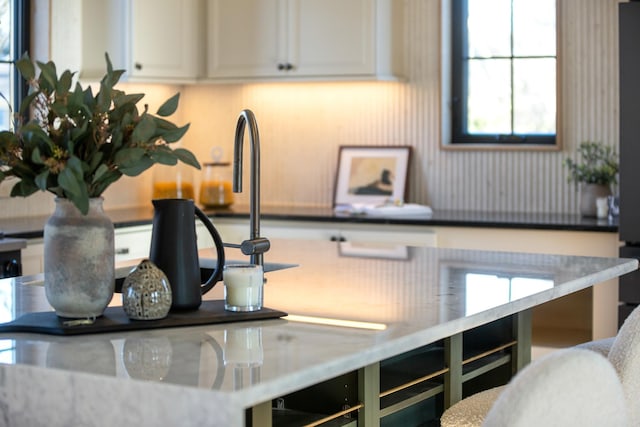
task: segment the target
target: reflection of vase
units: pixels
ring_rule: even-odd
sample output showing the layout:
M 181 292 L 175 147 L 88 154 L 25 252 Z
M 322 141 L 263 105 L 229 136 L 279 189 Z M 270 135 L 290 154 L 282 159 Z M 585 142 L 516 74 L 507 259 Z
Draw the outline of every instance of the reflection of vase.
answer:
M 150 337 L 146 338 L 130 338 L 126 339 L 123 349 L 123 359 L 125 367 L 129 375 L 133 378 L 147 380 L 161 381 L 165 378 L 169 371 L 171 365 L 173 349 L 169 338 L 165 337 Z
M 79 339 L 75 336 L 68 339 L 61 338 L 49 344 L 46 355 L 46 366 L 52 368 L 112 376 L 116 375 L 115 351 L 111 341 L 107 339 Z
M 90 198 L 89 212 L 84 216 L 68 199 L 56 198 L 56 209 L 46 223 L 44 229 L 44 277 L 46 298 L 60 317 L 81 318 L 97 317 L 101 315 L 113 296 L 115 282 L 114 229 L 112 222 L 103 211 L 103 198 Z
M 597 184 L 582 183 L 580 187 L 580 215 L 587 217 L 597 217 L 597 207 L 596 200 L 599 198 L 605 198 L 612 194 L 611 189 L 609 185 Z

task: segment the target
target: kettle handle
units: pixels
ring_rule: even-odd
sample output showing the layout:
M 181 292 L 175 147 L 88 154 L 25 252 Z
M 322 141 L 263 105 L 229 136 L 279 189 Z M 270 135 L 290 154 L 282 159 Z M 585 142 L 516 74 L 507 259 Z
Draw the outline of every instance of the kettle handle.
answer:
M 197 206 L 194 206 L 196 215 L 205 226 L 213 239 L 216 248 L 217 256 L 217 264 L 215 269 L 207 281 L 201 285 L 201 293 L 204 294 L 213 288 L 218 281 L 222 280 L 223 270 L 225 259 L 224 249 L 222 239 L 210 220 Z

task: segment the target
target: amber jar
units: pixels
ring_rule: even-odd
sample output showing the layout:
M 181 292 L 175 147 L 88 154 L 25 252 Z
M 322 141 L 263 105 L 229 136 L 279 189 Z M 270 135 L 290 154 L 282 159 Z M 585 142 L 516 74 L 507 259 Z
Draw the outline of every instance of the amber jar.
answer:
M 176 198 L 183 199 L 190 199 L 194 200 L 195 195 L 193 183 L 193 174 L 190 166 L 183 165 L 181 162 L 174 166 L 156 165 L 153 170 L 153 190 L 152 199 L 159 199 Z
M 212 162 L 203 164 L 203 177 L 200 188 L 200 204 L 206 207 L 228 207 L 233 203 L 234 199 L 232 187 L 230 162 Z

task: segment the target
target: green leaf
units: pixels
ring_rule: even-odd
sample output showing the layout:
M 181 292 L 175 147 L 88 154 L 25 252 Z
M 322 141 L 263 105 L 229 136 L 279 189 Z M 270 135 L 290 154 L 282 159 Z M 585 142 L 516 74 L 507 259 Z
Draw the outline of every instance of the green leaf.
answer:
M 131 136 L 134 142 L 147 142 L 153 137 L 156 130 L 156 126 L 154 121 L 152 117 L 148 115 L 144 115 L 138 123 L 133 132 Z
M 21 104 L 20 109 L 19 111 L 20 115 L 24 115 L 28 112 L 32 102 L 35 98 L 35 97 L 39 95 L 40 92 L 32 92 L 24 98 Z
M 145 150 L 138 147 L 132 148 L 126 148 L 121 150 L 117 152 L 114 159 L 116 166 L 120 169 L 124 169 L 133 167 L 136 163 L 142 161 L 145 154 Z
M 114 97 L 114 105 L 116 108 L 120 108 L 128 104 L 133 104 L 133 105 L 137 104 L 140 100 L 144 98 L 145 94 L 122 94 Z
M 97 110 L 100 112 L 104 112 L 108 111 L 111 105 L 111 87 L 102 83 L 101 83 L 99 91 L 97 95 Z
M 185 149 L 181 148 L 177 148 L 173 150 L 173 152 L 177 158 L 184 163 L 194 167 L 197 169 L 200 169 L 200 165 L 195 156 L 189 151 Z
M 155 164 L 152 159 L 146 156 L 137 162 L 129 167 L 119 169 L 124 175 L 131 176 L 136 176 L 143 172 Z
M 35 79 L 35 67 L 33 63 L 29 57 L 28 53 L 25 52 L 19 60 L 15 64 L 20 73 L 25 80 L 29 81 Z
M 57 85 L 57 75 L 56 68 L 55 64 L 51 61 L 44 63 L 38 61 L 37 63 L 41 71 L 39 81 L 40 81 L 41 89 L 48 89 L 51 93 L 56 89 Z M 43 81 L 47 83 L 47 85 L 43 85 Z
M 166 165 L 175 165 L 178 163 L 178 159 L 176 155 L 169 149 L 163 149 L 159 148 L 151 153 L 150 156 L 152 160 L 158 163 Z
M 37 186 L 33 183 L 23 179 L 15 184 L 12 188 L 10 195 L 12 197 L 20 196 L 22 197 L 26 197 L 33 194 L 39 190 Z
M 163 117 L 169 116 L 174 113 L 177 109 L 179 101 L 180 93 L 177 93 L 162 104 L 162 106 L 158 109 L 157 114 Z
M 31 161 L 37 164 L 44 164 L 44 162 L 41 157 L 40 151 L 38 147 L 35 147 L 32 153 L 31 154 Z
M 71 87 L 73 75 L 69 70 L 65 70 L 61 76 L 56 88 L 56 92 L 58 96 L 65 95 L 68 93 Z
M 59 173 L 58 177 L 58 181 L 61 187 L 64 189 L 65 193 L 71 196 L 75 195 L 79 197 L 82 193 L 82 188 L 84 183 L 82 181 L 82 176 L 76 173 L 73 169 L 68 162 L 66 167 Z
M 179 141 L 184 135 L 190 127 L 190 123 L 180 128 L 176 128 L 172 130 L 166 131 L 161 132 L 160 135 L 167 143 L 171 143 Z
M 95 171 L 92 181 L 92 183 L 96 183 L 97 182 L 101 179 L 103 175 L 109 171 L 109 167 L 108 166 L 104 164 L 100 164 Z
M 49 174 L 49 170 L 45 170 L 45 171 L 39 174 L 35 177 L 35 183 L 40 190 L 45 191 L 46 191 Z

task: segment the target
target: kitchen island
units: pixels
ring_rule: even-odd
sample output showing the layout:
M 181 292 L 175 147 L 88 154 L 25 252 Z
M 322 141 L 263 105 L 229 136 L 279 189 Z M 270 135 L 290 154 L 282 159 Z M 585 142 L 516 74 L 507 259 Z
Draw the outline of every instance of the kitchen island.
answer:
M 266 273 L 265 306 L 290 314 L 282 318 L 187 327 L 69 336 L 59 336 L 29 333 L 3 333 L 0 337 L 0 417 L 10 425 L 133 425 L 234 426 L 303 425 L 326 419 L 326 425 L 412 425 L 436 420 L 442 409 L 469 393 L 505 381 L 530 360 L 530 308 L 638 269 L 638 260 L 549 255 L 299 240 L 274 240 L 265 262 L 293 263 L 299 266 Z M 43 288 L 35 283 L 39 276 L 0 280 L 2 323 L 30 312 L 48 310 Z M 223 298 L 221 283 L 205 296 L 205 300 Z M 240 254 L 228 249 L 228 259 L 240 259 Z M 115 295 L 112 306 L 120 305 L 120 296 Z

